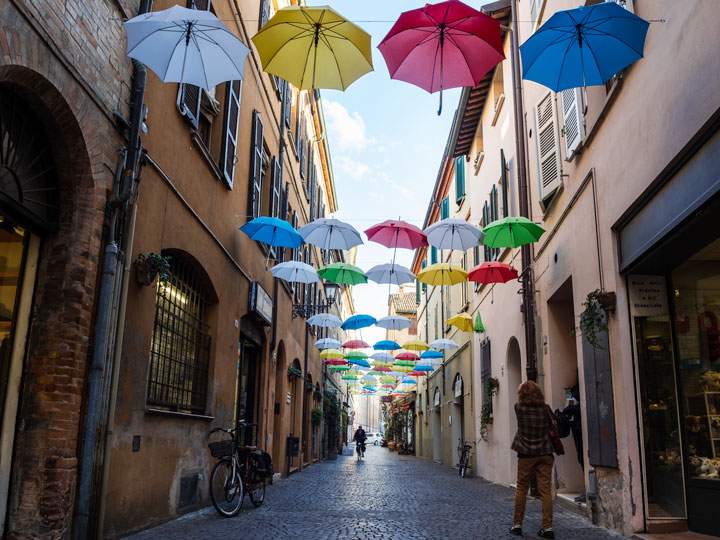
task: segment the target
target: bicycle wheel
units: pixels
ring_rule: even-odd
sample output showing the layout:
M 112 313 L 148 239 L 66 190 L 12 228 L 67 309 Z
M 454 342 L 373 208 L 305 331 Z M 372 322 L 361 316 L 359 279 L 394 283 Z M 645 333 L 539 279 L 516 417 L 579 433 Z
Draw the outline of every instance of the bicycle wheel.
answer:
M 466 475 L 467 465 L 468 465 L 469 457 L 468 453 L 465 453 L 462 458 L 459 470 L 460 475 L 463 479 Z
M 233 465 L 231 459 L 223 459 L 215 464 L 210 475 L 210 494 L 213 505 L 219 514 L 225 517 L 233 517 L 238 513 L 242 505 L 244 493 L 243 488 L 243 484 L 239 475 L 237 467 L 233 475 Z
M 252 503 L 255 507 L 259 507 L 263 503 L 265 496 L 265 481 L 263 480 L 250 486 L 247 490 Z

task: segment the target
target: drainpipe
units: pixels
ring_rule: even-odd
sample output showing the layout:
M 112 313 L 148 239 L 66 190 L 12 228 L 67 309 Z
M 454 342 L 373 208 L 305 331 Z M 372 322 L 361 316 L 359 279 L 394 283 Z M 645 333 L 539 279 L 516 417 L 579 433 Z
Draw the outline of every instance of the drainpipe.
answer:
M 525 131 L 524 120 L 524 110 L 517 29 L 518 24 L 516 0 L 511 0 L 512 36 L 511 44 L 512 52 L 511 56 L 513 77 L 516 150 L 518 174 L 518 190 L 521 216 L 529 218 L 529 204 L 528 175 L 526 167 Z M 528 380 L 537 381 L 537 357 L 535 331 L 535 296 L 530 245 L 526 244 L 521 248 L 522 274 L 522 292 L 523 300 L 522 309 L 525 329 L 526 359 L 526 372 Z

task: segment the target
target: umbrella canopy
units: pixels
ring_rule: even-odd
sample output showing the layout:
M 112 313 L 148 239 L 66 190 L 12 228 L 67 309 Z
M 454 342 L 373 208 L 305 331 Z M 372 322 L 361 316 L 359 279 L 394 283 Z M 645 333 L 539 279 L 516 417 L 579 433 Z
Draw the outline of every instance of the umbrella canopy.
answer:
M 272 217 L 262 216 L 250 221 L 238 229 L 250 237 L 251 239 L 265 243 L 271 246 L 280 247 L 296 248 L 302 245 L 304 241 L 301 235 L 287 221 Z
M 325 250 L 331 249 L 344 250 L 348 250 L 363 243 L 362 238 L 359 233 L 352 225 L 333 218 L 319 218 L 300 228 L 298 231 L 307 243 L 317 246 Z
M 282 279 L 288 282 L 301 283 L 306 283 L 319 282 L 320 280 L 316 270 L 311 266 L 305 263 L 298 261 L 287 261 L 276 265 L 271 269 L 271 273 L 274 277 Z
M 362 359 L 367 359 L 368 355 L 365 352 L 353 350 L 345 354 L 344 357 L 345 358 L 349 360 Z
M 372 371 L 385 372 L 389 372 L 393 370 L 389 367 L 385 366 L 373 366 L 371 370 Z
M 343 358 L 336 358 L 332 357 L 325 360 L 325 364 L 329 366 L 335 366 L 348 365 L 348 361 Z
M 362 340 L 350 340 L 342 344 L 343 349 L 344 348 L 356 349 L 365 348 L 369 348 L 370 346 L 369 344 Z
M 399 316 L 386 316 L 376 321 L 376 326 L 383 328 L 387 330 L 394 331 L 402 330 L 408 328 L 412 326 L 412 322 L 407 317 Z
M 392 249 L 396 248 L 415 249 L 428 245 L 425 235 L 417 226 L 398 220 L 387 220 L 364 231 L 370 241 L 377 242 L 384 246 Z
M 419 272 L 417 276 L 418 281 L 432 286 L 445 285 L 453 285 L 467 281 L 467 273 L 459 267 L 452 267 L 447 263 L 437 263 L 429 266 Z
M 191 84 L 208 90 L 225 81 L 244 79 L 244 64 L 250 49 L 241 41 L 210 11 L 190 9 L 176 5 L 166 10 L 138 15 L 124 23 L 127 36 L 127 56 L 138 60 L 150 68 L 165 82 L 175 82 Z
M 445 323 L 455 326 L 459 329 L 464 332 L 473 332 L 473 319 L 469 314 L 465 313 L 461 313 L 461 314 L 446 320 Z
M 334 283 L 353 285 L 367 282 L 367 277 L 361 269 L 351 264 L 338 262 L 340 263 L 333 263 L 319 269 L 318 274 L 323 278 Z
M 407 283 L 411 283 L 415 281 L 415 276 L 409 268 L 393 263 L 391 264 L 386 264 L 376 265 L 367 271 L 367 278 L 380 284 L 390 284 L 401 285 Z
M 415 370 L 408 373 L 407 375 L 415 377 L 423 376 L 427 376 L 427 372 L 415 369 Z
M 429 363 L 426 363 L 422 362 L 415 366 L 414 371 L 424 371 L 429 372 L 434 370 L 434 366 L 433 368 Z
M 333 359 L 344 358 L 345 354 L 337 349 L 331 348 L 322 351 L 319 355 L 322 358 Z
M 462 219 L 450 218 L 446 218 L 429 226 L 424 231 L 427 237 L 429 244 L 439 249 L 466 250 L 478 246 L 482 240 L 484 235 L 483 231 L 478 227 Z
M 489 247 L 493 248 L 508 247 L 515 248 L 528 243 L 536 242 L 546 230 L 524 217 L 507 217 L 490 223 L 484 228 L 485 236 L 484 244 Z
M 372 375 L 368 374 L 367 374 L 362 377 L 363 382 L 364 381 L 377 381 L 376 377 Z
M 408 377 L 404 377 L 400 383 L 401 384 L 408 384 L 412 385 L 417 383 L 416 382 L 414 379 Z
M 424 351 L 429 349 L 429 345 L 425 342 L 421 340 L 415 339 L 417 340 L 409 340 L 403 344 L 403 348 L 407 350 L 418 351 Z
M 335 339 L 329 338 L 318 339 L 314 344 L 314 346 L 319 349 L 337 349 L 341 347 L 341 342 Z
M 407 351 L 405 351 L 400 353 L 395 356 L 395 361 L 416 361 L 419 359 L 419 355 L 413 352 Z
M 350 373 L 342 375 L 341 379 L 344 380 L 348 381 L 346 380 L 353 381 L 358 380 L 358 376 L 354 374 L 348 374 Z
M 343 322 L 342 321 L 341 328 L 344 330 L 355 330 L 371 326 L 376 323 L 376 319 L 369 315 L 363 314 L 359 314 L 350 317 Z
M 401 349 L 400 345 L 396 342 L 391 340 L 382 340 L 374 344 L 373 347 L 376 350 L 397 350 Z M 379 320 L 375 324 L 379 326 Z
M 430 343 L 430 347 L 434 349 L 446 350 L 455 349 L 459 348 L 458 344 L 452 340 L 442 338 L 444 339 L 437 339 Z
M 365 359 L 358 357 L 354 358 L 348 358 L 348 364 L 357 366 L 363 368 L 370 368 L 370 363 Z
M 394 364 L 393 368 L 396 372 L 400 372 L 400 375 L 403 375 L 408 372 L 414 370 L 414 362 L 410 361 L 403 361 L 401 360 Z
M 602 85 L 622 69 L 643 57 L 644 40 L 650 24 L 612 1 L 570 10 L 557 12 L 519 48 L 522 55 L 523 78 L 535 81 L 557 92 L 567 89 L 591 85 Z
M 394 361 L 394 357 L 390 354 L 386 352 L 376 352 L 369 357 L 378 362 L 386 362 L 384 363 L 390 362 L 390 363 Z
M 443 358 L 444 356 L 441 352 L 434 350 L 428 350 L 422 353 L 421 352 L 420 358 L 424 360 L 425 359 L 432 359 Z
M 478 312 L 475 319 L 473 328 L 474 332 L 479 333 L 483 333 L 485 332 L 485 328 L 482 321 L 481 316 L 479 310 Z
M 505 58 L 499 22 L 457 0 L 450 0 L 436 4 L 427 4 L 422 8 L 403 12 L 378 47 L 385 60 L 392 78 L 411 83 L 431 93 L 449 88 L 476 86 L 492 68 Z
M 369 34 L 343 17 L 328 6 L 303 7 L 299 6 L 288 6 L 279 10 L 252 39 L 257 48 L 264 70 L 286 80 L 299 89 L 326 88 L 344 90 L 354 81 L 373 69 Z
M 339 327 L 341 323 L 340 319 L 336 316 L 332 314 L 328 313 L 319 313 L 307 319 L 307 323 L 314 326 L 327 327 Z
M 481 283 L 503 283 L 518 278 L 518 274 L 517 270 L 507 263 L 495 262 L 485 262 L 471 269 L 468 274 L 469 281 Z

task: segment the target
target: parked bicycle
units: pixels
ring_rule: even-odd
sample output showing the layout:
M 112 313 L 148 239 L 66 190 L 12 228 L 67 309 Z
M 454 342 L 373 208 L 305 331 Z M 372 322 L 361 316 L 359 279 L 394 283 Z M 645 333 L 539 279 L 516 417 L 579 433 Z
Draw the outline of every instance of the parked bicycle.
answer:
M 458 468 L 460 476 L 464 478 L 469 464 L 470 458 L 470 451 L 472 446 L 466 442 L 459 439 L 458 451 L 459 461 Z
M 245 493 L 249 495 L 252 504 L 256 507 L 260 506 L 265 498 L 265 479 L 274 475 L 270 457 L 267 453 L 258 450 L 256 445 L 242 445 L 246 428 L 252 429 L 258 425 L 239 420 L 233 429 L 215 428 L 208 433 L 208 438 L 215 433 L 224 433 L 230 435 L 230 438 L 208 443 L 211 455 L 218 460 L 211 472 L 209 480 L 211 501 L 219 514 L 225 517 L 233 517 L 238 513 L 242 505 Z

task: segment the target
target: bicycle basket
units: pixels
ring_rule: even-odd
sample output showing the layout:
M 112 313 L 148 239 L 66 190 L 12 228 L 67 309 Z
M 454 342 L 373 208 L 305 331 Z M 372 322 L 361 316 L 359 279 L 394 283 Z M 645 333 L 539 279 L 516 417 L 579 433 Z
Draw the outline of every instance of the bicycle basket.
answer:
M 220 441 L 212 442 L 208 444 L 212 457 L 217 458 L 228 456 L 232 455 L 232 440 L 222 440 Z

